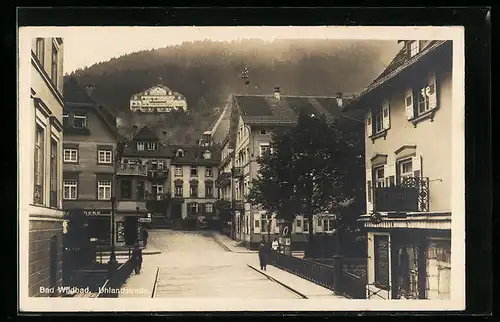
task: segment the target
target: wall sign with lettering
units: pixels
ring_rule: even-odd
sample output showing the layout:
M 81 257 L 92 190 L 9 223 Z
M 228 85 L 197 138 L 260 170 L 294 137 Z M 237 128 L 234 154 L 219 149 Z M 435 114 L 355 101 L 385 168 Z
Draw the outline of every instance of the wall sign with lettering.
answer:
M 388 289 L 389 285 L 389 235 L 374 235 L 374 251 L 375 279 L 374 284 L 378 287 Z
M 85 217 L 86 216 L 109 216 L 110 214 L 110 210 L 106 210 L 90 209 L 86 209 L 88 210 L 84 210 Z

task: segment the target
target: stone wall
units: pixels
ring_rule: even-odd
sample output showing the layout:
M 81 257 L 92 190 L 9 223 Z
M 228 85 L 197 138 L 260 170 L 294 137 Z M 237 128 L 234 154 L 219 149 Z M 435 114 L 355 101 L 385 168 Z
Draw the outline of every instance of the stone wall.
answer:
M 57 263 L 56 272 L 56 278 L 55 287 L 61 286 L 62 276 L 62 260 L 63 256 L 62 235 L 62 222 L 58 221 L 53 221 L 37 220 L 30 220 L 29 235 L 29 277 L 28 281 L 29 289 L 29 296 L 50 296 L 49 293 L 40 292 L 40 288 L 47 288 L 51 287 L 50 283 L 51 261 L 51 240 L 55 235 L 56 243 Z

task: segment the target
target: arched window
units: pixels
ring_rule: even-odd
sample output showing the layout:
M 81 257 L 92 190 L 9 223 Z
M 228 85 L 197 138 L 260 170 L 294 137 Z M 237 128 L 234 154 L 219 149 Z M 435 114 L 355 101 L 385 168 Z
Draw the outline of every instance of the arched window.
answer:
M 179 157 L 184 157 L 184 151 L 182 149 L 178 149 L 176 153 L 176 156 Z

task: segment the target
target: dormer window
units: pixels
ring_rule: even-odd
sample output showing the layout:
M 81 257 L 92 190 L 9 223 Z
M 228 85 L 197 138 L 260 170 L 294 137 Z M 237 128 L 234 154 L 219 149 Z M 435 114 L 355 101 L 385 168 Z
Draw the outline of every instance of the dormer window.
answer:
M 203 155 L 203 158 L 206 159 L 210 159 L 211 157 L 211 152 L 208 150 L 206 150 Z
M 410 57 L 412 57 L 418 54 L 420 48 L 419 47 L 419 41 L 411 41 L 409 45 L 410 53 Z
M 64 127 L 68 127 L 69 123 L 69 116 L 66 112 L 64 115 L 63 113 L 63 125 Z
M 180 150 L 177 150 L 176 155 L 176 157 L 184 157 L 184 151 L 182 149 L 178 149 Z
M 75 113 L 73 117 L 73 126 L 76 128 L 84 128 L 88 125 L 86 123 L 87 117 L 86 113 L 81 113 L 81 112 L 79 113 Z
M 139 151 L 143 151 L 144 149 L 144 142 L 137 142 L 137 150 Z
M 157 145 L 156 142 L 148 142 L 147 145 L 147 149 L 151 151 L 154 150 L 156 150 Z

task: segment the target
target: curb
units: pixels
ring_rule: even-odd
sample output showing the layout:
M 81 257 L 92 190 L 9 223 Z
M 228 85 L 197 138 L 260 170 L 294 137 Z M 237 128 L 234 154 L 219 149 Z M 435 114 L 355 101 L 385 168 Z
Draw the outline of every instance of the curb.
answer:
M 262 271 L 261 271 L 249 264 L 247 264 L 248 267 L 265 276 L 269 279 L 279 284 L 284 287 L 303 298 L 304 299 L 308 299 L 308 297 L 302 293 L 287 285 L 280 281 L 275 279 L 269 275 Z
M 258 252 L 256 251 L 247 250 L 243 251 L 235 251 L 230 248 L 220 240 L 217 236 L 218 235 L 213 234 L 212 236 L 213 238 L 216 242 L 217 243 L 227 251 L 235 253 L 245 254 L 249 253 L 250 254 L 254 254 Z
M 212 236 L 213 239 L 216 243 L 227 251 L 229 252 L 233 252 L 232 250 L 221 241 L 218 238 L 214 233 Z

